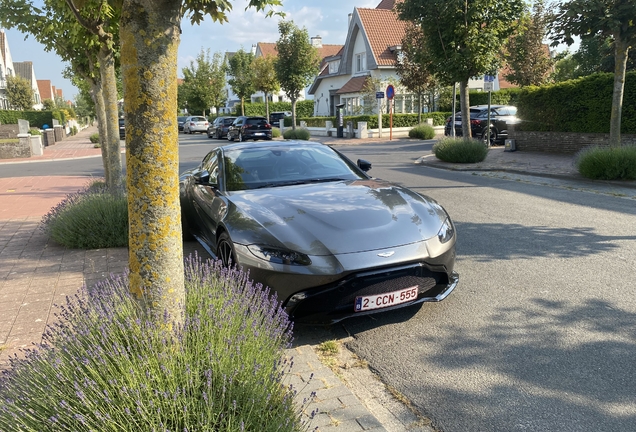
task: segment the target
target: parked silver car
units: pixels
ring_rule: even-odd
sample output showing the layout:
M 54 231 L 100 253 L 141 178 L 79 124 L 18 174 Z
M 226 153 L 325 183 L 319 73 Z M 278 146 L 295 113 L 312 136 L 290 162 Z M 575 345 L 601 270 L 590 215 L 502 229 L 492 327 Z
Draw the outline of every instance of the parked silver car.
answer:
M 207 118 L 200 116 L 190 116 L 184 121 L 183 129 L 184 133 L 190 134 L 194 132 L 206 133 L 209 125 Z

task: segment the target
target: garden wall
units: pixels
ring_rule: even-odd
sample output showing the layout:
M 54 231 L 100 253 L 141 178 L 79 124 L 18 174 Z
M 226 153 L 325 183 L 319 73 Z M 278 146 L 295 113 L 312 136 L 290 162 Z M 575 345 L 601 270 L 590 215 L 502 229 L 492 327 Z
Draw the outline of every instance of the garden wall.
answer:
M 509 130 L 509 138 L 515 140 L 515 146 L 517 150 L 522 151 L 562 154 L 574 154 L 585 147 L 594 146 L 609 146 L 609 134 L 601 133 L 548 132 Z M 622 145 L 636 145 L 636 134 L 621 134 Z

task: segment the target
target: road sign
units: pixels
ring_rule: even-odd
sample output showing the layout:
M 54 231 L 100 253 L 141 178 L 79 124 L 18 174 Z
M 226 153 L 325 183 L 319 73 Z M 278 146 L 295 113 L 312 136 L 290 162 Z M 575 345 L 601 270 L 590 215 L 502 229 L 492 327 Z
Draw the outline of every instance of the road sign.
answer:
M 495 78 L 494 76 L 490 75 L 485 75 L 484 78 L 484 82 L 494 82 Z
M 393 85 L 388 85 L 386 89 L 386 95 L 389 100 L 393 99 L 393 98 L 395 94 L 395 90 Z
M 384 92 L 378 91 L 380 92 L 376 92 L 376 99 L 381 99 L 385 97 L 384 94 Z
M 494 83 L 492 82 L 484 82 L 484 91 L 493 91 L 494 89 Z

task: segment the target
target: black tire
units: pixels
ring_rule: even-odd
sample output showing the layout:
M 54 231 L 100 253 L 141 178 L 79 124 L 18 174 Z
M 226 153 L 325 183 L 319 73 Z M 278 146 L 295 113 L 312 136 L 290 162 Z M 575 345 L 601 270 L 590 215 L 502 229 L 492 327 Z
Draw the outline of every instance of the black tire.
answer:
M 488 138 L 487 133 L 487 131 L 483 131 L 480 138 L 484 143 L 485 147 L 489 147 L 493 145 L 497 138 L 497 134 L 495 130 L 494 129 L 490 129 L 490 134 Z
M 182 214 L 181 216 L 182 234 L 183 241 L 191 241 L 195 240 L 195 239 L 190 230 L 186 219 L 184 215 Z
M 227 137 L 228 141 L 234 141 L 234 139 L 228 131 Z
M 229 236 L 226 232 L 222 232 L 219 237 L 217 241 L 217 247 L 216 252 L 217 258 L 221 260 L 221 261 L 225 267 L 232 267 L 236 265 L 236 256 L 235 256 L 233 244 Z
M 217 130 L 216 133 L 216 139 L 218 140 L 222 139 L 221 133 Z
M 239 131 L 238 137 L 238 141 L 241 142 L 245 141 L 245 140 L 242 133 L 240 132 Z
M 213 137 L 214 136 L 209 133 L 211 132 L 207 132 L 207 135 L 209 139 L 212 139 Z

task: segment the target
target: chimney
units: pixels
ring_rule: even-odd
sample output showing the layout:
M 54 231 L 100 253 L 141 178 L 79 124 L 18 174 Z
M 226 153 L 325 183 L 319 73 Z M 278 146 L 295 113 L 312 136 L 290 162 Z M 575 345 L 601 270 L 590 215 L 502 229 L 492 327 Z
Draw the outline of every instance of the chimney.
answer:
M 254 55 L 256 54 L 257 45 L 256 44 L 252 44 L 251 50 L 251 54 Z
M 318 35 L 314 37 L 311 37 L 311 45 L 316 48 L 322 48 L 322 38 Z
M 350 24 L 352 17 L 352 13 L 349 13 L 348 16 L 348 23 Z

